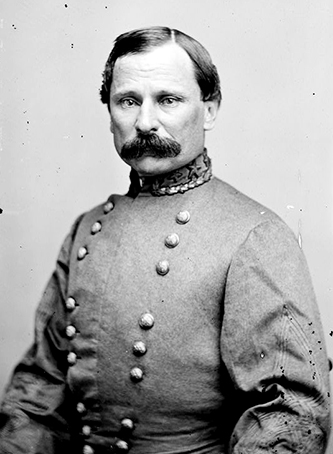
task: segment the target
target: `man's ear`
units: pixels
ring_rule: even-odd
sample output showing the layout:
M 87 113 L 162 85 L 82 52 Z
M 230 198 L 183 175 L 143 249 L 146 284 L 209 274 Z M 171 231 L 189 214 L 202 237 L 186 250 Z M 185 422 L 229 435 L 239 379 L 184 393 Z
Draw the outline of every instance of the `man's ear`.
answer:
M 110 121 L 110 130 L 112 134 L 114 133 L 114 129 L 112 119 Z
M 213 129 L 218 112 L 219 108 L 219 106 L 218 102 L 214 100 L 209 100 L 211 101 L 204 101 L 205 107 L 205 113 L 204 130 L 207 131 Z

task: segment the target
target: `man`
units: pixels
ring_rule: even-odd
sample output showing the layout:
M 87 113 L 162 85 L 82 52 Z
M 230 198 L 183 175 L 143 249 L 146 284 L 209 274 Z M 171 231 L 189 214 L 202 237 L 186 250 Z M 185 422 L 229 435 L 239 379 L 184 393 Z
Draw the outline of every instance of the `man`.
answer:
M 2 406 L 2 424 L 1 453 L 94 453 L 129 452 L 134 454 L 193 453 L 261 454 L 266 453 L 324 453 L 329 433 L 329 403 L 328 364 L 318 312 L 305 260 L 293 234 L 276 215 L 212 175 L 210 160 L 204 147 L 205 132 L 213 128 L 221 98 L 218 75 L 206 50 L 197 42 L 181 32 L 162 27 L 151 27 L 130 32 L 118 37 L 106 65 L 101 93 L 102 101 L 108 106 L 116 151 L 131 168 L 131 185 L 126 196 L 112 195 L 106 202 L 78 218 L 61 249 L 55 271 L 46 289 L 37 312 L 34 344 L 17 367 L 5 394 Z

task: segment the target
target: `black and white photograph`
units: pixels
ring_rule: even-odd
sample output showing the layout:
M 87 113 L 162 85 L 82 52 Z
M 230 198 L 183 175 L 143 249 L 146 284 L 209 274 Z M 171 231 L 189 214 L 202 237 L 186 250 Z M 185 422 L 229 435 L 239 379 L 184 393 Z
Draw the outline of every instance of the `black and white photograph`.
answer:
M 3 1 L 0 16 L 0 395 L 0 454 L 333 454 L 331 395 L 333 352 L 333 5 L 329 0 L 254 1 L 70 0 L 46 2 L 41 0 Z

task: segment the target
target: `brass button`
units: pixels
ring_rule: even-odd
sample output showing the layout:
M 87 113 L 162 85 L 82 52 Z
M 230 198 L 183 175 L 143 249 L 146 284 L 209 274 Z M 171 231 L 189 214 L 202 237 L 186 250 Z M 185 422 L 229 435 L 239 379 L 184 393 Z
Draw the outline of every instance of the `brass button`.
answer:
M 176 222 L 180 224 L 185 224 L 189 222 L 190 218 L 190 213 L 187 211 L 182 211 L 178 213 L 176 217 Z
M 68 298 L 67 299 L 65 304 L 67 309 L 68 310 L 70 310 L 71 311 L 75 309 L 76 303 L 74 298 L 70 297 Z
M 86 256 L 88 252 L 86 248 L 87 247 L 80 247 L 78 250 L 77 256 L 79 260 L 81 260 Z
M 79 402 L 76 407 L 78 413 L 82 414 L 83 413 L 86 411 L 85 405 L 81 402 Z
M 121 422 L 121 425 L 123 429 L 129 430 L 133 430 L 134 428 L 134 424 L 132 420 L 128 418 L 124 418 Z
M 104 213 L 107 214 L 111 211 L 113 210 L 114 206 L 114 204 L 110 201 L 108 201 L 104 206 Z
M 87 425 L 85 425 L 82 427 L 82 431 L 83 435 L 87 437 L 90 436 L 91 432 L 91 427 Z
M 147 351 L 146 345 L 142 341 L 138 341 L 133 344 L 133 352 L 134 354 L 139 356 L 144 355 Z
M 76 333 L 76 328 L 72 325 L 68 325 L 66 328 L 66 335 L 70 338 L 74 337 L 74 336 Z
M 83 448 L 83 454 L 94 454 L 94 451 L 92 447 L 88 445 L 84 445 Z
M 137 381 L 137 382 L 142 380 L 143 378 L 143 372 L 140 368 L 136 367 L 134 367 L 130 372 L 130 376 L 133 381 Z
M 67 361 L 70 366 L 75 365 L 77 359 L 77 355 L 73 352 L 70 352 L 67 356 Z
M 98 221 L 94 223 L 91 228 L 91 233 L 94 234 L 95 234 L 101 231 L 102 226 L 100 222 Z
M 161 262 L 160 260 L 156 266 L 156 270 L 158 274 L 162 276 L 166 275 L 169 271 L 170 267 L 169 266 L 169 262 L 166 260 L 162 260 Z
M 178 235 L 175 233 L 171 233 L 173 234 L 168 235 L 165 240 L 165 245 L 170 248 L 173 248 L 177 246 L 178 245 L 180 240 Z
M 123 440 L 118 440 L 115 444 L 117 448 L 121 451 L 125 452 L 128 451 L 129 447 L 127 442 Z
M 143 314 L 139 320 L 139 326 L 143 329 L 149 329 L 153 327 L 154 323 L 154 318 L 152 314 L 148 313 L 144 314 Z

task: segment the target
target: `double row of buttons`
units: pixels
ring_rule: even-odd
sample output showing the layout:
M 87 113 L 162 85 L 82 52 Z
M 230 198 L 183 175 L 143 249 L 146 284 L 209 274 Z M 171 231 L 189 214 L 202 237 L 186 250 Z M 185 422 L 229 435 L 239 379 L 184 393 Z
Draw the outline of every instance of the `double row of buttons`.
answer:
M 154 325 L 155 321 L 153 315 L 149 313 L 145 313 L 140 318 L 138 322 L 142 330 L 150 330 Z M 139 357 L 145 355 L 147 351 L 147 347 L 142 340 L 134 341 L 133 348 L 133 354 Z M 165 246 L 169 248 L 174 248 L 179 245 L 180 240 L 177 233 L 172 233 L 165 238 Z M 122 434 L 127 435 L 134 430 L 134 422 L 128 418 L 124 418 L 121 422 Z M 170 269 L 168 260 L 160 260 L 156 266 L 156 272 L 162 276 L 166 275 Z M 141 368 L 136 366 L 130 370 L 130 378 L 135 382 L 140 382 L 143 378 L 144 374 Z M 191 214 L 187 211 L 180 211 L 176 217 L 177 224 L 185 224 L 189 222 Z M 129 448 L 128 442 L 122 439 L 118 439 L 115 443 L 114 447 L 121 452 L 127 452 Z M 69 297 L 66 301 L 66 307 L 68 311 L 74 311 L 78 304 L 73 297 Z M 77 256 L 78 260 L 82 260 L 88 255 L 88 249 L 85 245 L 78 249 Z M 68 325 L 66 328 L 66 335 L 71 339 L 76 335 L 77 331 L 74 325 Z M 91 234 L 94 235 L 102 230 L 102 224 L 100 221 L 96 221 L 91 228 Z M 71 366 L 75 364 L 77 360 L 77 355 L 73 352 L 69 352 L 67 358 L 68 364 Z M 85 444 L 83 448 L 83 454 L 94 454 L 94 449 L 89 444 Z M 112 202 L 107 202 L 104 206 L 104 214 L 107 214 L 115 208 Z M 91 427 L 85 424 L 82 428 L 83 435 L 87 438 L 91 435 Z M 77 411 L 80 415 L 86 412 L 85 406 L 81 401 L 77 405 Z

